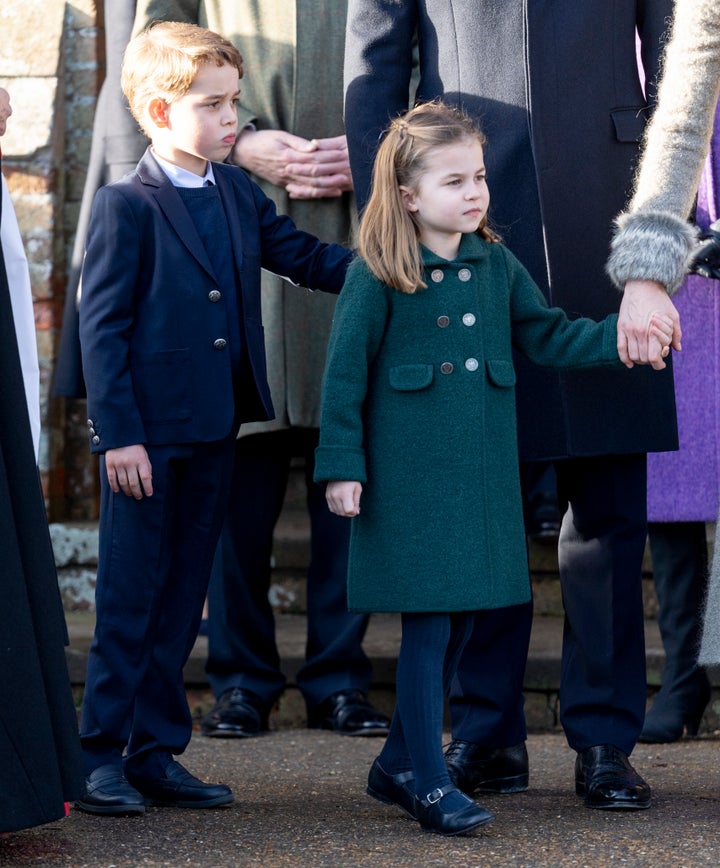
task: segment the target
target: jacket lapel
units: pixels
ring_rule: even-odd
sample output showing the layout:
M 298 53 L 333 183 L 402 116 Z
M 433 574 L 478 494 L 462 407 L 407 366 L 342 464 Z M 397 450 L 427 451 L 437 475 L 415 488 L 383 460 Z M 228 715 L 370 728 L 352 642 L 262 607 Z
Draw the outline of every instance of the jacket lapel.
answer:
M 213 279 L 217 279 L 204 246 L 196 230 L 191 217 L 171 182 L 154 159 L 148 149 L 138 164 L 137 173 L 142 183 L 154 189 L 153 195 L 172 228 L 191 254 L 201 266 Z

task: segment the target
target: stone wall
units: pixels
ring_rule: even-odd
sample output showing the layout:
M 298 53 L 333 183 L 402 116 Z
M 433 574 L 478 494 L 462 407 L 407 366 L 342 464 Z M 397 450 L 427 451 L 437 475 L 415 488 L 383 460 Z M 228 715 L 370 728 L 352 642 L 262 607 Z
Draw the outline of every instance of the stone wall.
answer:
M 102 51 L 104 40 L 96 3 L 91 0 L 2 0 L 0 11 L 1 52 L 0 57 L 0 85 L 10 91 L 13 113 L 2 141 L 3 168 L 15 206 L 30 265 L 40 363 L 43 430 L 40 457 L 40 466 L 50 519 L 93 517 L 95 509 L 95 473 L 83 431 L 82 439 L 65 436 L 69 426 L 74 427 L 83 411 L 51 396 L 51 384 L 61 324 L 68 267 L 89 153 L 96 96 L 104 73 Z

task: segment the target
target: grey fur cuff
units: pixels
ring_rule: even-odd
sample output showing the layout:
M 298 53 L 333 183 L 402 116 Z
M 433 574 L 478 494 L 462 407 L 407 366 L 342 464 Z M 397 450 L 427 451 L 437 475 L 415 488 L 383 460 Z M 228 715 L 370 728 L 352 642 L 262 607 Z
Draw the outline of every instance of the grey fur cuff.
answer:
M 698 229 L 673 213 L 662 211 L 638 211 L 619 215 L 615 222 L 616 231 L 611 244 L 611 251 L 606 267 L 606 271 L 616 286 L 622 290 L 628 280 L 639 279 L 658 281 L 664 285 L 671 296 L 677 292 L 690 266 L 692 252 L 698 237 Z

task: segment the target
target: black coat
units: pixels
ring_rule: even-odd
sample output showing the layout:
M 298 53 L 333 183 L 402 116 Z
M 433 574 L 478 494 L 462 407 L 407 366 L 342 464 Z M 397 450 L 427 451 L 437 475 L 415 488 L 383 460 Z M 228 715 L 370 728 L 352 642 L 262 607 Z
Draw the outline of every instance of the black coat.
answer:
M 0 832 L 12 831 L 53 821 L 64 815 L 64 802 L 79 798 L 84 791 L 77 724 L 65 659 L 66 631 L 39 476 L 37 470 L 16 339 L 5 266 L 0 247 L 0 568 L 0 640 Z
M 646 77 L 651 83 L 657 72 L 665 26 L 673 8 L 670 0 L 392 0 L 350 0 L 346 52 L 346 128 L 357 197 L 361 206 L 368 197 L 371 159 L 388 118 L 407 108 L 412 74 L 412 43 L 415 32 L 419 40 L 420 74 L 416 99 L 442 98 L 461 105 L 478 120 L 488 139 L 486 158 L 493 224 L 553 304 L 561 307 L 572 317 L 579 315 L 600 318 L 618 309 L 620 297 L 604 273 L 613 218 L 622 209 L 631 190 L 633 170 L 648 111 L 636 62 L 635 31 L 639 31 Z M 648 368 L 550 373 L 519 359 L 518 413 L 521 455 L 527 459 L 659 451 L 678 448 L 671 369 L 660 374 Z M 610 413 L 616 422 L 609 437 L 605 423 Z

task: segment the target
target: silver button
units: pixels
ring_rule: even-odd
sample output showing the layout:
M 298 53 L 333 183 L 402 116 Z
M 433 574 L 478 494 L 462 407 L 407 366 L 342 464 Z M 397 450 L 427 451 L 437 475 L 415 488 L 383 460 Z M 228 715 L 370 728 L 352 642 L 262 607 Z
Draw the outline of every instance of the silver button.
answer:
M 96 445 L 100 444 L 100 437 L 96 435 L 92 437 L 92 442 L 95 446 Z
M 476 371 L 479 366 L 478 360 L 474 358 L 470 358 L 465 361 L 465 366 L 468 371 Z
M 438 283 L 442 282 L 444 278 L 444 272 L 440 269 L 434 269 L 431 273 L 431 278 L 433 282 Z
M 450 321 L 448 316 L 442 314 L 437 320 L 437 325 L 441 328 L 446 328 L 449 324 Z
M 470 313 L 465 313 L 462 318 L 462 321 L 465 326 L 472 326 L 476 323 L 476 318 L 474 314 Z
M 90 427 L 89 430 L 89 435 L 92 436 L 96 435 L 96 431 L 94 427 Z
M 458 277 L 460 281 L 465 282 L 469 281 L 471 278 L 471 271 L 467 268 L 461 268 L 458 273 Z
M 440 365 L 440 370 L 442 374 L 449 374 L 453 372 L 454 367 L 452 363 L 448 362 L 445 362 Z
M 213 347 L 217 350 L 224 350 L 227 345 L 227 340 L 220 338 L 213 341 Z
M 221 295 L 220 291 L 216 290 L 209 291 L 208 297 L 209 301 L 214 303 L 219 301 L 221 299 Z
M 87 423 L 88 428 L 93 427 L 94 425 L 94 423 L 92 419 L 88 419 L 86 425 Z

